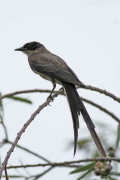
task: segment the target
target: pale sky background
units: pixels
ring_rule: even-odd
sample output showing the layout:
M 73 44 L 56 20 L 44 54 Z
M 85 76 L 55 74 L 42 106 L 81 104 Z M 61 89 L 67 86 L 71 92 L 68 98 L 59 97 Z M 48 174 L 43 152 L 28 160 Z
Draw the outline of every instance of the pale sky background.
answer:
M 120 16 L 120 0 L 73 0 L 23 0 L 19 1 L 13 0 L 9 1 L 5 0 L 0 2 L 0 83 L 0 90 L 3 94 L 20 90 L 39 88 L 42 89 L 47 88 L 51 89 L 52 87 L 51 83 L 44 80 L 32 72 L 28 64 L 26 56 L 19 52 L 15 52 L 14 49 L 19 47 L 28 42 L 33 41 L 37 41 L 44 44 L 50 51 L 62 57 L 75 72 L 82 82 L 107 90 L 119 96 L 120 96 Z M 75 158 L 73 158 L 73 149 L 68 150 L 68 144 L 73 138 L 72 120 L 66 98 L 58 96 L 51 105 L 47 107 L 40 113 L 22 136 L 19 143 L 24 146 L 29 148 L 34 151 L 35 151 L 52 161 L 66 161 L 80 159 L 84 158 L 80 152 L 78 151 Z M 27 94 L 20 96 L 29 98 L 33 101 L 33 105 L 29 105 L 9 100 L 4 100 L 5 108 L 5 122 L 8 128 L 10 139 L 14 140 L 18 131 L 38 106 L 44 102 L 48 94 Z M 79 94 L 94 101 L 99 103 L 113 112 L 120 117 L 119 105 L 109 98 L 94 92 L 83 90 L 79 90 Z M 85 104 L 94 122 L 104 122 L 111 127 L 112 130 L 111 135 L 116 129 L 117 123 L 112 119 L 100 111 L 94 108 L 89 105 Z M 57 168 L 41 178 L 43 180 L 48 180 L 53 179 L 62 180 L 60 179 L 71 180 L 78 176 L 77 175 L 73 176 L 68 174 L 70 170 L 66 168 Z M 42 162 L 34 157 L 16 149 L 9 160 L 9 164 L 13 165 L 20 162 L 15 160 L 17 159 L 27 164 L 34 163 L 38 163 Z M 80 122 L 81 128 L 79 131 L 79 138 L 90 135 L 83 121 L 82 117 L 80 117 Z M 1 151 L 2 160 L 3 160 L 9 147 L 10 146 L 5 146 Z M 36 172 L 35 168 L 33 169 L 27 169 L 31 174 Z M 112 145 L 111 139 L 108 138 L 109 144 Z M 3 134 L 1 132 L 0 139 L 3 139 Z M 102 129 L 104 135 L 107 129 Z M 96 131 L 100 131 L 99 127 L 96 127 Z M 20 170 L 23 174 L 26 172 Z

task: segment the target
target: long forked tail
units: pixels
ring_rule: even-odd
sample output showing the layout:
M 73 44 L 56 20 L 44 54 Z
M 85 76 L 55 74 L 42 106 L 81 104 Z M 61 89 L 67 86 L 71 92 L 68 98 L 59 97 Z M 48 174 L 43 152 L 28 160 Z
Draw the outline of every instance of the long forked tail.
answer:
M 62 82 L 63 87 L 64 87 L 69 104 L 72 116 L 73 121 L 74 135 L 74 156 L 76 152 L 76 151 L 78 135 L 79 121 L 79 117 L 80 113 L 81 113 L 86 124 L 96 145 L 102 157 L 106 157 L 106 154 L 103 147 L 97 134 L 95 130 L 95 127 L 85 107 L 79 96 L 77 91 L 75 87 L 75 85 L 68 83 Z

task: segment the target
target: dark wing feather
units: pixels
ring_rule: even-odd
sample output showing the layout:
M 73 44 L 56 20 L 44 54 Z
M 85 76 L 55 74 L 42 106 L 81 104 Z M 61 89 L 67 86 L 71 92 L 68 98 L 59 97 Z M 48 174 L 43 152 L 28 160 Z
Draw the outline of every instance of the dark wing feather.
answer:
M 75 74 L 70 71 L 72 70 L 69 70 L 69 68 L 65 62 L 59 57 L 53 54 L 49 53 L 44 53 L 40 54 L 32 55 L 29 57 L 29 62 L 31 67 L 33 71 L 37 72 L 38 74 L 41 73 L 50 77 L 54 79 L 56 79 L 60 81 L 66 82 L 76 85 L 78 85 L 80 82 Z

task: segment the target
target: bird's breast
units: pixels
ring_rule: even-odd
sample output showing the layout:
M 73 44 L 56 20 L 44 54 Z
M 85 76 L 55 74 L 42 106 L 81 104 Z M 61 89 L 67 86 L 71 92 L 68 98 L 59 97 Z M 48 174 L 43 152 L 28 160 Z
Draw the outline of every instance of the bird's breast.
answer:
M 52 78 L 48 76 L 34 70 L 33 69 L 34 73 L 35 73 L 39 75 L 46 80 L 53 82 L 52 81 L 54 80 L 57 84 L 61 84 L 62 83 L 58 80 Z

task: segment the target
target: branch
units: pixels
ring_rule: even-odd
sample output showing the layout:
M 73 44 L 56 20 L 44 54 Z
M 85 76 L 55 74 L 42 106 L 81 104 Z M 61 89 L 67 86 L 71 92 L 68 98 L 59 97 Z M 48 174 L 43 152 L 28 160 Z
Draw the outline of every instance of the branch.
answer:
M 19 94 L 30 93 L 36 92 L 45 93 L 50 93 L 51 91 L 52 90 L 45 89 L 41 90 L 43 89 L 34 89 L 30 90 L 27 90 L 17 91 L 10 93 L 4 95 L 0 97 L 0 101 L 1 100 L 7 97 L 12 96 Z M 86 85 L 86 88 L 83 89 L 95 91 L 105 95 L 111 98 L 120 103 L 120 98 L 109 92 L 105 90 L 95 87 L 94 87 L 90 85 Z M 82 86 L 81 88 L 83 88 Z
M 10 96 L 13 96 L 18 94 L 31 93 L 39 93 L 37 92 L 42 93 L 50 93 L 51 91 L 52 90 L 44 89 L 31 89 L 33 90 L 28 90 L 18 91 L 4 95 L 0 97 L 0 100 Z M 111 112 L 105 108 L 96 103 L 94 103 L 94 102 L 82 97 L 81 98 L 82 100 L 87 103 L 99 109 L 110 116 L 114 119 L 119 123 L 120 123 L 120 119 L 115 115 Z M 100 89 L 95 87 L 89 86 L 88 85 L 86 89 L 88 89 L 96 91 L 99 90 L 97 91 L 106 95 L 109 94 L 110 98 L 111 97 L 117 98 L 115 100 L 117 99 L 119 103 L 119 100 L 120 98 L 119 98 L 114 95 L 110 93 L 105 90 Z M 62 90 L 61 94 L 64 95 L 63 91 Z M 54 91 L 55 94 L 57 91 Z M 106 92 L 107 94 L 105 94 Z
M 40 106 L 39 107 L 31 116 L 29 120 L 25 123 L 21 130 L 19 131 L 15 140 L 8 152 L 6 157 L 5 158 L 5 159 L 0 170 L 0 178 L 1 176 L 3 171 L 8 162 L 8 160 L 10 157 L 10 156 L 18 142 L 21 136 L 31 122 L 33 121 L 37 114 L 39 114 L 41 110 L 49 104 L 51 100 L 49 98 L 47 101 Z M 87 89 L 99 92 L 106 95 L 110 97 L 118 102 L 120 102 L 120 98 L 117 97 L 113 94 L 105 90 L 100 89 L 95 87 L 90 86 L 86 86 L 86 90 Z M 43 93 L 44 92 L 51 92 L 51 90 L 44 90 L 34 89 L 34 90 L 18 91 L 1 96 L 0 99 L 1 101 L 4 98 L 18 94 L 26 93 L 39 92 Z M 108 113 L 108 109 L 107 112 L 104 108 L 100 108 L 102 107 L 98 105 L 92 102 L 93 103 L 90 103 L 90 100 L 89 103 L 95 106 L 102 110 L 113 117 L 115 119 L 118 121 L 119 120 L 114 114 L 110 112 Z M 53 95 L 53 100 L 57 95 L 62 94 L 63 94 L 63 90 L 61 89 Z
M 7 165 L 7 164 L 12 152 L 14 151 L 14 149 L 16 146 L 21 136 L 26 129 L 32 121 L 33 121 L 37 114 L 39 114 L 41 110 L 47 106 L 48 106 L 51 101 L 51 99 L 47 99 L 46 102 L 45 102 L 40 106 L 38 108 L 31 116 L 28 120 L 24 125 L 20 131 L 18 132 L 16 137 L 11 147 L 7 153 L 7 154 L 2 164 L 0 171 L 0 178 L 1 180 L 2 173 L 5 168 Z M 59 94 L 63 92 L 63 89 L 61 89 L 53 95 L 52 98 L 53 99 L 59 95 Z
M 105 108 L 94 102 L 85 98 L 81 97 L 82 100 L 87 103 L 99 109 L 110 116 L 114 119 L 119 123 L 120 123 L 120 119 L 114 114 Z
M 4 132 L 6 140 L 8 139 L 8 133 L 7 128 L 4 122 L 2 120 L 1 124 L 4 130 Z
M 7 127 L 6 126 L 4 122 L 4 110 L 2 101 L 0 101 L 0 124 L 2 125 L 5 135 L 6 139 L 8 139 Z M 1 94 L 1 93 L 0 92 L 0 94 Z
M 40 174 L 36 175 L 33 180 L 37 180 L 38 179 L 49 172 L 50 171 L 55 167 L 51 167 L 49 168 Z
M 10 180 L 8 178 L 7 170 L 5 166 L 5 174 L 6 180 Z
M 57 162 L 51 163 L 42 163 L 36 164 L 22 165 L 8 166 L 7 169 L 20 168 L 24 168 L 39 167 L 44 167 L 48 166 L 57 167 L 67 167 L 65 166 L 69 167 L 67 165 L 75 164 L 79 164 L 85 162 L 90 162 L 105 161 L 113 161 L 120 162 L 120 158 L 93 158 L 89 159 L 85 159 L 74 161 Z
M 95 87 L 91 86 L 92 85 L 87 85 L 86 88 L 83 89 L 95 91 L 105 95 L 109 97 L 110 97 L 116 101 L 120 103 L 120 98 L 109 92 L 105 90 Z

